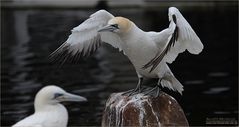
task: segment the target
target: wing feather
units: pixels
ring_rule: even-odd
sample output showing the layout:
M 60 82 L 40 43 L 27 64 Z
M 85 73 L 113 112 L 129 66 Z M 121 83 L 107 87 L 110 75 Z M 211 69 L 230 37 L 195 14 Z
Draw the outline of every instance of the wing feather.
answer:
M 143 66 L 144 70 L 145 69 L 152 66 L 150 72 L 154 70 L 162 60 L 168 63 L 171 63 L 175 60 L 179 53 L 181 53 L 187 50 L 192 54 L 198 54 L 202 51 L 203 47 L 203 45 L 201 41 L 189 24 L 179 11 L 178 9 L 174 7 L 170 7 L 169 10 L 169 18 L 170 24 L 169 28 L 166 29 L 159 33 L 154 33 L 152 36 L 159 49 L 159 51 L 153 59 Z M 163 37 L 161 36 L 165 36 L 169 39 L 162 39 Z M 158 38 L 154 36 L 158 34 Z M 176 26 L 175 27 L 171 24 L 175 24 Z M 162 47 L 163 43 L 165 46 Z M 165 43 L 166 40 L 166 45 Z
M 179 31 L 178 34 L 178 45 L 174 47 L 174 49 L 177 48 L 179 52 L 173 52 L 176 54 L 180 53 L 186 50 L 186 49 L 192 54 L 198 54 L 202 51 L 203 47 L 203 45 L 201 41 L 195 32 L 190 25 L 179 11 L 178 9 L 174 7 L 170 7 L 169 10 L 169 19 L 172 18 L 172 15 L 175 15 L 177 20 L 176 26 L 177 25 Z M 173 61 L 168 61 L 166 62 L 172 63 Z M 176 58 L 172 59 L 174 60 Z M 172 51 L 174 51 L 173 49 Z
M 72 33 L 70 34 L 68 38 L 58 49 L 53 52 L 50 56 L 53 60 L 60 61 L 63 63 L 71 58 L 72 62 L 83 56 L 88 56 L 95 52 L 100 45 L 101 45 L 102 41 L 109 41 L 106 39 L 107 40 L 102 40 L 100 34 L 98 33 L 98 29 L 106 25 L 110 19 L 112 19 L 114 16 L 108 12 L 104 10 L 99 10 L 93 14 L 86 20 L 78 26 L 72 29 Z

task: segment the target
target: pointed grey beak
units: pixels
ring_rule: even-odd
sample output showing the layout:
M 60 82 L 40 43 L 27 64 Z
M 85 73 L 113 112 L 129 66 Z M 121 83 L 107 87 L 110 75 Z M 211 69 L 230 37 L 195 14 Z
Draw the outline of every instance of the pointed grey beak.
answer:
M 81 96 L 68 93 L 65 93 L 65 94 L 57 99 L 60 101 L 71 101 L 80 102 L 87 101 L 87 99 L 86 98 Z
M 112 32 L 118 28 L 116 28 L 110 25 L 108 25 L 98 30 L 98 32 Z

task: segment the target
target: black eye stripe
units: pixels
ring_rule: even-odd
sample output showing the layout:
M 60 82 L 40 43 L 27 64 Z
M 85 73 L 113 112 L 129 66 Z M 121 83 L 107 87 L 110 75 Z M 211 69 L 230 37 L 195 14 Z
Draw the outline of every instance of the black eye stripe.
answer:
M 54 96 L 54 98 L 56 98 L 64 95 L 61 93 L 55 93 Z
M 110 26 L 116 27 L 114 28 L 119 28 L 118 25 L 119 24 L 113 24 Z

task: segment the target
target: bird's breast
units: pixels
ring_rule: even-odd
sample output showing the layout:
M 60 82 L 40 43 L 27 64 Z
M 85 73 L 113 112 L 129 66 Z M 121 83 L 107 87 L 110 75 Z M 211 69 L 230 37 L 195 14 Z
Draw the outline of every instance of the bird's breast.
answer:
M 149 70 L 147 69 L 142 69 L 142 67 L 152 59 L 156 54 L 158 50 L 158 49 L 155 44 L 155 43 L 151 41 L 151 40 L 146 37 L 140 36 L 142 37 L 132 39 L 132 38 L 127 40 L 123 47 L 123 49 L 125 53 L 128 57 L 131 62 L 134 66 L 137 72 L 146 77 L 150 77 L 153 78 L 158 76 L 153 72 L 149 73 Z
M 51 108 L 55 108 L 54 109 L 50 109 L 49 111 L 45 112 L 46 114 L 46 119 L 44 123 L 46 127 L 66 127 L 68 122 L 68 113 L 66 109 L 63 105 L 58 105 L 54 107 Z

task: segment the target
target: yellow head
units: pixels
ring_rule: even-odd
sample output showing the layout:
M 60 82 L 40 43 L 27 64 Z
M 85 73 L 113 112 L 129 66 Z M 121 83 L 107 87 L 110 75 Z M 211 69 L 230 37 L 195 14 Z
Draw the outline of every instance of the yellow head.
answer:
M 131 29 L 132 23 L 129 19 L 122 17 L 116 17 L 112 18 L 112 19 L 108 21 L 108 25 L 100 29 L 99 32 L 108 31 L 108 32 L 121 33 L 126 33 Z

